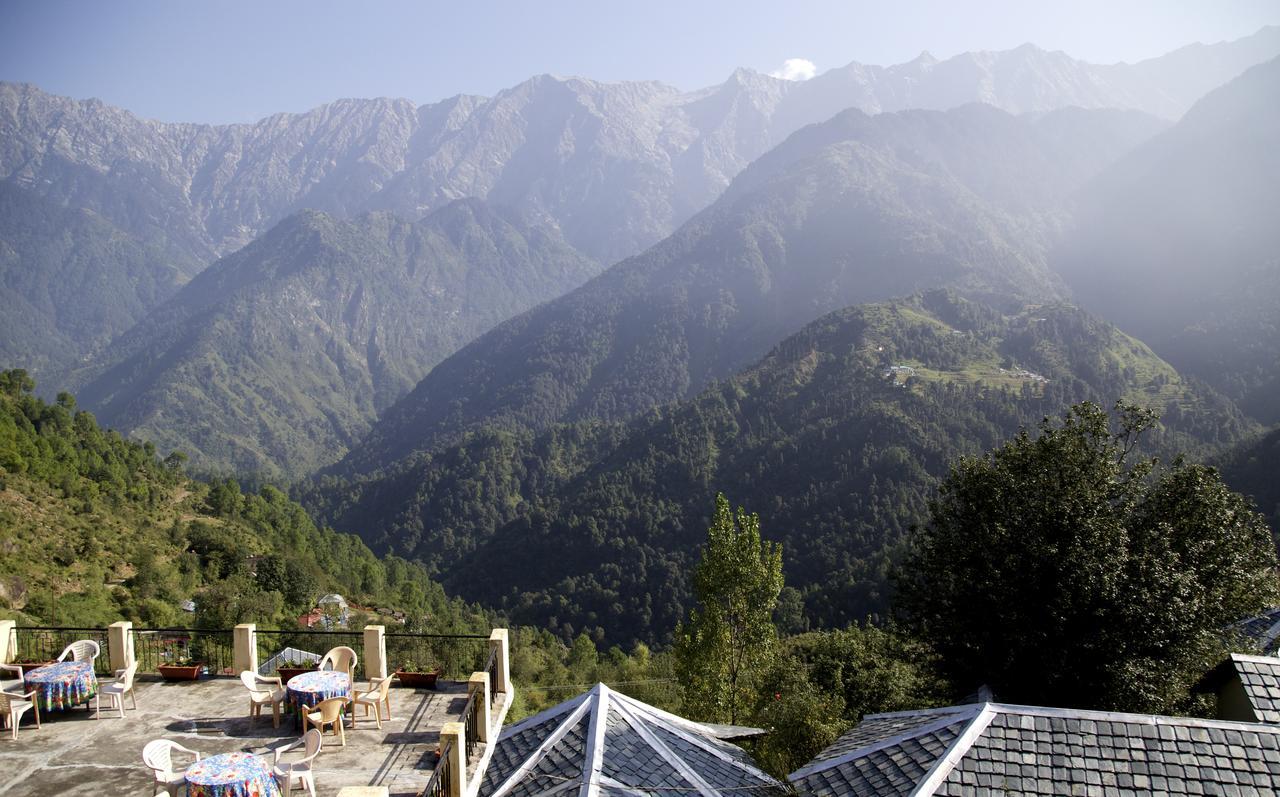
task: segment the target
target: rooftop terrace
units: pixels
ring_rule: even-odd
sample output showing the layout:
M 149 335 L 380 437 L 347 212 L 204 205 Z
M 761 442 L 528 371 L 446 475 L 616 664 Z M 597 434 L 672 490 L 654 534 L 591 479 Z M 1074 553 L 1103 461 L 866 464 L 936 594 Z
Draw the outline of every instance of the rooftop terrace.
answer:
M 37 731 L 29 714 L 23 718 L 16 743 L 4 732 L 0 742 L 0 795 L 39 797 L 60 795 L 149 794 L 153 780 L 141 759 L 141 748 L 153 738 L 167 738 L 207 755 L 236 751 L 265 754 L 298 738 L 290 717 L 282 717 L 280 729 L 273 728 L 269 709 L 260 720 L 249 720 L 247 692 L 237 679 L 217 678 L 185 683 L 138 681 L 136 688 L 138 710 L 128 709 L 123 721 L 117 712 L 103 711 L 101 719 L 94 720 L 93 711 L 80 707 L 65 712 L 42 712 L 42 728 Z M 319 795 L 334 795 L 343 786 L 385 785 L 392 795 L 415 795 L 425 787 L 435 768 L 439 732 L 444 723 L 460 721 L 467 694 L 466 682 L 440 681 L 437 690 L 397 688 L 390 689 L 392 719 L 378 731 L 371 714 L 365 721 L 357 711 L 355 728 L 347 726 L 345 748 L 327 732 L 317 764 L 317 786 Z
M 250 718 L 249 692 L 237 677 L 214 677 L 182 682 L 166 682 L 154 674 L 158 660 L 147 639 L 158 632 L 134 629 L 122 621 L 98 634 L 103 644 L 93 664 L 101 679 L 125 662 L 136 661 L 141 668 L 134 687 L 137 709 L 127 697 L 124 719 L 105 699 L 100 720 L 85 704 L 63 711 L 41 711 L 42 726 L 37 729 L 31 711 L 22 716 L 16 741 L 7 729 L 0 733 L 0 797 L 60 795 L 152 794 L 154 775 L 141 759 L 142 748 L 151 740 L 168 739 L 207 756 L 238 751 L 271 757 L 273 750 L 294 743 L 302 734 L 293 714 L 282 714 L 279 728 L 274 727 L 269 704 L 260 718 Z M 418 795 L 432 785 L 431 793 L 465 794 L 490 751 L 485 739 L 498 733 L 513 693 L 507 679 L 506 631 L 498 628 L 490 636 L 385 634 L 381 626 L 371 626 L 355 636 L 363 654 L 355 680 L 357 690 L 366 685 L 367 672 L 386 673 L 411 648 L 416 661 L 445 661 L 445 675 L 436 680 L 436 688 L 409 688 L 394 680 L 389 693 L 391 719 L 378 724 L 358 706 L 345 724 L 345 746 L 328 730 L 314 768 L 318 795 L 336 795 L 345 787 L 384 787 L 392 795 Z M 251 624 L 230 631 L 188 632 L 192 647 L 217 663 L 206 672 L 228 673 L 258 669 L 256 650 L 279 646 L 281 632 L 257 632 Z M 97 634 L 93 629 L 15 628 L 11 620 L 0 623 L 0 661 L 49 661 L 64 640 Z M 344 643 L 338 636 L 305 631 L 314 643 Z M 476 648 L 464 651 L 450 667 L 450 648 Z M 190 757 L 174 756 L 178 772 L 190 764 Z M 469 673 L 469 680 L 451 680 L 451 673 Z M 466 757 L 466 780 L 458 779 Z M 436 752 L 444 746 L 443 764 Z

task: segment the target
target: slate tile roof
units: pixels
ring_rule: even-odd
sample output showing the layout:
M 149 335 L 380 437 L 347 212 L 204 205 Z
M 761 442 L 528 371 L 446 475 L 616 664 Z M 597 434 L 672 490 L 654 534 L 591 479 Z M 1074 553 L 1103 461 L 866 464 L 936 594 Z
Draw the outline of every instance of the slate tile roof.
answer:
M 897 736 L 925 725 L 936 724 L 940 718 L 940 713 L 953 712 L 959 714 L 971 714 L 977 711 L 977 706 L 959 706 L 946 709 L 939 709 L 934 712 L 903 712 L 868 716 L 857 726 L 844 734 L 816 757 L 815 762 L 836 757 L 852 751 L 864 748 L 886 739 Z
M 846 738 L 842 755 L 823 754 L 789 777 L 801 794 L 854 795 L 910 794 L 959 796 L 997 794 L 1048 795 L 1184 794 L 1261 795 L 1280 793 L 1280 726 L 1184 718 L 1020 706 L 986 703 L 964 712 L 937 710 L 868 717 L 862 725 L 884 726 L 887 719 L 897 717 L 899 726 L 913 725 L 895 736 L 883 736 L 862 748 L 849 750 Z M 866 733 L 861 725 L 850 733 Z
M 1256 645 L 1262 653 L 1273 656 L 1280 653 L 1280 606 L 1268 610 L 1254 617 L 1248 618 L 1235 624 L 1232 629 Z
M 1224 665 L 1234 668 L 1259 722 L 1280 724 L 1280 658 L 1249 656 L 1234 653 Z
M 761 797 L 785 794 L 785 787 L 756 767 L 746 752 L 715 737 L 713 730 L 641 703 L 599 684 L 591 691 L 504 730 L 494 748 L 479 789 L 479 797 L 524 797 L 553 791 L 574 795 L 590 783 L 602 795 L 659 795 L 669 797 L 680 793 Z

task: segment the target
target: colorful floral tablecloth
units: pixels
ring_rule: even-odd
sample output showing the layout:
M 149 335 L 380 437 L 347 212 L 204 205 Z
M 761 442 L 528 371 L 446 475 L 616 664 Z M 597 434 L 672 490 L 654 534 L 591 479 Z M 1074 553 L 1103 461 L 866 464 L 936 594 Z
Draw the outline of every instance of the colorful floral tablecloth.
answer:
M 97 694 L 98 682 L 91 662 L 66 661 L 47 665 L 25 672 L 23 678 L 28 689 L 34 689 L 38 693 L 37 697 L 41 710 L 48 711 L 64 710 L 89 701 Z
M 296 707 L 311 708 L 323 700 L 336 697 L 350 698 L 351 679 L 345 672 L 336 670 L 322 670 L 303 673 L 294 677 L 286 684 L 290 704 Z
M 273 776 L 271 763 L 267 758 L 243 752 L 234 752 L 209 757 L 196 762 L 187 769 L 184 776 L 187 782 L 187 797 L 276 797 L 282 793 Z

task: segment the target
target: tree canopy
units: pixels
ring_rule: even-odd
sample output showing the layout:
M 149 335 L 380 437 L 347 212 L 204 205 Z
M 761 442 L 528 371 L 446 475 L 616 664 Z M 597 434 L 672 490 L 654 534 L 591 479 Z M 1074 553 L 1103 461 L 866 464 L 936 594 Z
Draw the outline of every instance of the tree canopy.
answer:
M 1120 403 L 1115 416 L 1088 402 L 1071 407 L 1059 424 L 1044 419 L 1036 436 L 1025 430 L 987 456 L 964 458 L 954 465 L 931 506 L 929 521 L 914 532 L 911 549 L 900 571 L 898 611 L 909 627 L 937 648 L 944 671 L 961 690 L 988 683 L 1001 701 L 1165 713 L 1186 705 L 1190 684 L 1224 652 L 1223 627 L 1276 601 L 1276 553 L 1266 523 L 1242 496 L 1227 489 L 1214 469 L 1177 460 L 1169 467 L 1133 456 L 1138 437 L 1156 421 L 1152 414 Z
M 705 720 L 736 722 L 750 709 L 766 668 L 777 654 L 778 636 L 771 617 L 783 584 L 781 546 L 761 541 L 758 516 L 739 509 L 736 517 L 722 493 L 718 495 L 707 542 L 693 578 L 699 606 L 677 632 L 676 660 L 686 711 Z

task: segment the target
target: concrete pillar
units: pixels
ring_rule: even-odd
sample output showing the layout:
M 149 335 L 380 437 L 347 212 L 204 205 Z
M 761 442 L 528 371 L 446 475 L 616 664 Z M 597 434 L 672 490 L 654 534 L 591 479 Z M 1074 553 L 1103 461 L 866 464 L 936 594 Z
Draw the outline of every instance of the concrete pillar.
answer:
M 12 620 L 0 620 L 0 663 L 8 663 L 14 660 L 17 655 L 16 642 L 16 622 Z
M 491 717 L 490 708 L 490 689 L 488 672 L 473 672 L 468 681 L 468 694 L 475 694 L 479 703 L 479 713 L 477 725 L 477 742 L 489 742 Z
M 365 627 L 363 633 L 363 656 L 366 676 L 371 680 L 377 678 L 384 678 L 387 674 L 385 627 L 381 625 L 371 625 Z
M 131 621 L 118 621 L 108 626 L 108 643 L 110 668 L 114 671 L 126 668 L 135 660 L 133 638 L 131 633 L 132 625 Z
M 489 641 L 490 650 L 497 649 L 497 668 L 494 681 L 490 686 L 493 691 L 504 693 L 508 692 L 509 676 L 509 653 L 508 630 L 504 628 L 492 629 Z
M 237 673 L 247 670 L 257 673 L 258 668 L 258 656 L 256 644 L 256 627 L 254 623 L 237 624 L 233 631 L 233 670 Z
M 443 726 L 439 736 L 442 750 L 446 750 L 447 762 L 451 776 L 446 786 L 449 797 L 462 797 L 466 792 L 466 777 L 465 726 L 458 722 L 446 722 Z M 445 760 L 440 763 L 445 764 Z

